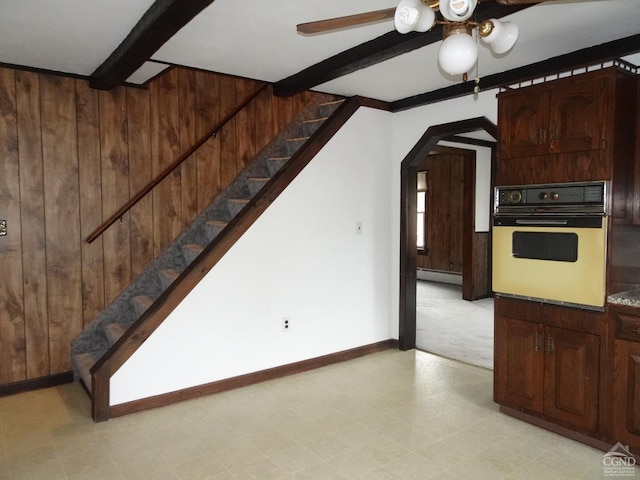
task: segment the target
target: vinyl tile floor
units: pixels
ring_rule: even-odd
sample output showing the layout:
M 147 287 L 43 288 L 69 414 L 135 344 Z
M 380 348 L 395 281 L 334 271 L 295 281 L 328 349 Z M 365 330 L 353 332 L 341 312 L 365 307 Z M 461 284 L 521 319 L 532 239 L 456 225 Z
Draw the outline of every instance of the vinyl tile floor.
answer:
M 408 351 L 389 350 L 342 363 L 96 424 L 90 419 L 88 397 L 77 383 L 0 398 L 0 479 L 69 479 L 186 479 L 190 480 L 273 479 L 385 480 L 474 479 L 604 479 L 602 452 L 499 413 L 492 399 L 492 371 L 416 350 Z
M 493 343 L 494 339 L 493 320 L 493 297 L 472 301 L 462 300 L 462 286 L 429 281 L 417 280 L 416 319 L 416 345 L 419 349 L 493 370 Z

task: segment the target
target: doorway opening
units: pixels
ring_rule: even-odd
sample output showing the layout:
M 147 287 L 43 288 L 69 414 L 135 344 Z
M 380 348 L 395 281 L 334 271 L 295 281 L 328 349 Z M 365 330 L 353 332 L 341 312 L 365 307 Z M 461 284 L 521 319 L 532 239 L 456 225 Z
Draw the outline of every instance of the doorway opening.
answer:
M 491 149 L 465 148 L 452 144 L 446 146 L 441 142 L 417 166 L 417 283 L 416 306 L 416 348 L 425 351 L 486 368 L 493 369 L 493 304 L 488 283 L 488 233 L 490 210 L 490 191 L 489 180 Z M 462 282 L 465 264 L 467 268 L 466 282 Z
M 399 347 L 403 350 L 408 350 L 416 347 L 416 321 L 417 259 L 418 250 L 416 245 L 417 233 L 417 174 L 420 163 L 433 151 L 440 141 L 452 141 L 456 143 L 481 145 L 491 147 L 490 188 L 494 185 L 495 141 L 480 140 L 472 137 L 460 136 L 472 132 L 485 132 L 495 139 L 497 138 L 497 127 L 485 117 L 476 118 L 430 127 L 403 160 L 401 166 L 400 288 Z M 479 248 L 474 239 L 475 226 L 473 222 L 465 222 L 463 237 L 463 293 L 473 299 L 475 295 L 474 290 L 481 287 L 476 279 L 477 262 L 481 256 L 476 251 L 485 251 L 489 257 L 489 246 Z M 481 259 L 486 265 L 490 264 L 490 258 Z M 490 271 L 483 276 L 489 281 Z

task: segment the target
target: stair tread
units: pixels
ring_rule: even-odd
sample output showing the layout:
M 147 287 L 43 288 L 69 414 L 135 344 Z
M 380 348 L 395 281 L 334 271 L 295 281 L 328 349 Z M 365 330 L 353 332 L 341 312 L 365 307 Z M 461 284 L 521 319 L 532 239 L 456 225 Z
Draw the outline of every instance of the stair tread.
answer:
M 148 307 L 152 305 L 153 303 L 153 299 L 145 295 L 140 295 L 133 297 L 133 300 L 142 305 L 144 305 Z
M 197 252 L 201 252 L 205 249 L 203 247 L 197 244 L 188 244 L 183 247 L 183 248 Z
M 226 223 L 228 222 L 224 222 L 221 220 L 209 220 L 207 223 L 212 226 L 215 227 L 223 227 L 223 228 L 230 224 Z
M 326 106 L 333 105 L 337 104 L 342 103 L 346 100 L 344 99 L 336 99 L 338 100 L 334 100 L 320 103 L 319 106 Z
M 177 271 L 173 269 L 162 269 L 164 270 L 160 270 L 160 273 L 167 276 L 172 276 L 176 277 L 180 275 L 180 272 Z
M 248 180 L 251 181 L 258 181 L 262 182 L 263 181 L 265 182 L 270 180 L 272 178 L 270 177 L 249 177 Z
M 139 295 L 132 298 L 131 300 L 136 316 L 136 317 L 140 317 L 155 301 L 149 297 L 145 295 Z
M 312 123 L 323 122 L 327 120 L 329 118 L 327 117 L 321 117 L 317 118 L 305 120 L 304 119 L 303 123 Z
M 109 344 L 112 345 L 116 343 L 122 336 L 126 332 L 127 328 L 123 324 L 119 323 L 111 323 L 104 326 L 103 329 L 107 337 Z
M 290 156 L 283 156 L 279 157 L 270 157 L 266 160 L 271 161 L 277 160 L 276 161 L 288 160 L 292 157 Z
M 299 141 L 303 140 L 307 140 L 311 137 L 307 136 L 304 136 L 300 137 L 295 137 L 287 139 L 286 141 L 291 142 Z
M 251 200 L 247 199 L 241 198 L 232 198 L 227 201 L 241 203 L 247 203 Z

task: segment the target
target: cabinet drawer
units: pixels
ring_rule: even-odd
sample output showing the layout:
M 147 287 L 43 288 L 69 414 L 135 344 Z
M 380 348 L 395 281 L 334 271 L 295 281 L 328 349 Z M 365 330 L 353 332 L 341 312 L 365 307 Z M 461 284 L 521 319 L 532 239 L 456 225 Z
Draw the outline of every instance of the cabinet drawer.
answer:
M 614 311 L 613 316 L 615 323 L 615 334 L 616 338 L 626 340 L 637 342 L 640 342 L 640 311 L 637 315 L 625 312 L 618 311 Z

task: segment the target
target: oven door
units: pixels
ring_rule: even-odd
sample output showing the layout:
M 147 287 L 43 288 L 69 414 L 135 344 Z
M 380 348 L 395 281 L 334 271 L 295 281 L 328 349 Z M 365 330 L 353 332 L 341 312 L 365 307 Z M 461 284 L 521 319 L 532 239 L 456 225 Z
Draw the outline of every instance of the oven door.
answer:
M 606 217 L 582 217 L 577 219 L 501 218 L 495 218 L 493 230 L 493 270 L 492 275 L 494 292 L 528 299 L 538 299 L 553 303 L 600 310 L 605 307 Z

